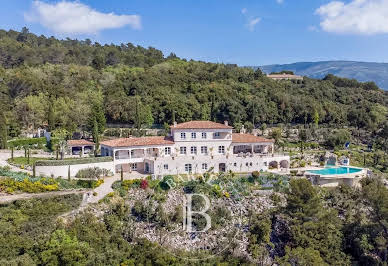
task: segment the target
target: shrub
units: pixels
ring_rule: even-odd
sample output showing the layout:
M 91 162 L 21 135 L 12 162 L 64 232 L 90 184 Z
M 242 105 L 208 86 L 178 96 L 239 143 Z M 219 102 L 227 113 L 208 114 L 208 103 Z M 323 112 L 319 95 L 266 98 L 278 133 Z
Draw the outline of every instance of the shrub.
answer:
M 76 175 L 76 178 L 85 179 L 98 179 L 109 176 L 114 175 L 109 170 L 97 167 L 91 167 L 93 168 L 88 168 L 79 170 Z
M 121 182 L 121 185 L 124 189 L 129 190 L 131 188 L 136 188 L 140 187 L 140 185 L 142 181 L 141 179 L 133 179 L 131 180 L 123 180 L 125 181 Z
M 260 176 L 260 172 L 256 171 L 254 171 L 252 172 L 252 176 L 254 179 L 258 179 Z
M 140 187 L 143 189 L 147 189 L 149 186 L 148 181 L 145 179 L 143 179 L 140 184 Z

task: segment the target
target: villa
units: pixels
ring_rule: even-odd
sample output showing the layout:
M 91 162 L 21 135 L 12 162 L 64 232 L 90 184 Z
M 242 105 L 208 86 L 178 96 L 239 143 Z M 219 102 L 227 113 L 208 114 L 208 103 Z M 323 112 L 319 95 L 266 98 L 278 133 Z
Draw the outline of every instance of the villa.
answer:
M 270 168 L 281 169 L 289 169 L 289 156 L 274 154 L 274 140 L 243 133 L 233 133 L 233 127 L 229 126 L 227 122 L 219 123 L 208 121 L 191 121 L 172 125 L 168 136 L 139 137 L 121 138 L 101 142 L 101 156 L 113 156 L 116 173 L 122 171 L 129 172 L 136 171 L 142 173 L 159 175 L 196 173 L 233 171 L 239 173 L 246 173 L 256 171 L 266 171 Z
M 303 80 L 303 77 L 298 75 L 295 75 L 283 73 L 281 74 L 267 74 L 267 77 L 274 80 Z

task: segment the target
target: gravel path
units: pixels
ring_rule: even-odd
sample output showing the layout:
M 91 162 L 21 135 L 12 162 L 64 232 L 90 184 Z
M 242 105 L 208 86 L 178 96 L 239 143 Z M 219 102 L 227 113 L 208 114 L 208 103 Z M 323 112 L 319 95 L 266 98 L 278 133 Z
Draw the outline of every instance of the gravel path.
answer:
M 86 193 L 87 197 L 86 204 L 91 203 L 97 203 L 102 199 L 108 194 L 111 192 L 113 192 L 112 185 L 114 182 L 120 180 L 120 175 L 115 175 L 113 176 L 104 178 L 104 183 L 99 186 L 92 191 L 87 194 Z M 93 196 L 94 191 L 95 192 L 98 194 L 95 196 Z
M 10 167 L 12 171 L 19 172 L 32 173 L 32 171 L 30 171 L 13 166 L 9 164 L 8 164 L 7 160 L 11 158 L 11 151 L 9 150 L 0 150 L 0 166 L 5 167 L 5 166 L 9 166 Z M 16 150 L 14 152 L 14 157 L 17 157 L 24 156 L 24 151 Z

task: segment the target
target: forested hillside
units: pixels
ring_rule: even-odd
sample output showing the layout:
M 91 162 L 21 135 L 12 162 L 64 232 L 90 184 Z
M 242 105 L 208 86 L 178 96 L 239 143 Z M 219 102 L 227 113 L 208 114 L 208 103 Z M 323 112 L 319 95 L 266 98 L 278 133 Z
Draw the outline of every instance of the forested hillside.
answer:
M 373 83 L 362 83 L 329 75 L 324 80 L 306 79 L 302 82 L 278 82 L 270 80 L 258 70 L 230 65 L 181 60 L 173 54 L 167 57 L 163 56 L 162 52 L 154 48 L 144 48 L 130 44 L 114 45 L 102 45 L 89 40 L 81 41 L 68 39 L 64 40 L 34 35 L 24 28 L 22 32 L 10 31 L 0 31 L 0 78 L 1 124 L 7 124 L 8 132 L 11 136 L 17 135 L 21 129 L 32 129 L 42 126 L 47 126 L 51 129 L 64 128 L 71 132 L 80 129 L 92 128 L 94 119 L 105 116 L 109 123 L 133 123 L 139 127 L 154 124 L 171 123 L 174 119 L 179 122 L 195 119 L 227 120 L 234 125 L 245 123 L 247 126 L 278 123 L 297 123 L 306 124 L 316 122 L 339 126 L 348 125 L 374 130 L 387 120 L 388 93 L 381 90 Z

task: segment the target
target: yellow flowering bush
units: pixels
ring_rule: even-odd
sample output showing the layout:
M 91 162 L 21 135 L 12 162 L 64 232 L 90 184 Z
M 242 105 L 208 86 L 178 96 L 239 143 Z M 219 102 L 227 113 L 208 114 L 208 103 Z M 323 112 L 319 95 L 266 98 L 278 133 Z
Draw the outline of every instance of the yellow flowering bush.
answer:
M 59 189 L 59 185 L 55 181 L 50 179 L 48 180 L 44 179 L 34 182 L 28 179 L 27 178 L 21 181 L 16 180 L 9 178 L 4 178 L 0 179 L 0 192 L 4 191 L 5 192 L 11 194 L 16 191 L 21 191 L 31 193 L 36 193 L 50 191 L 58 191 Z

